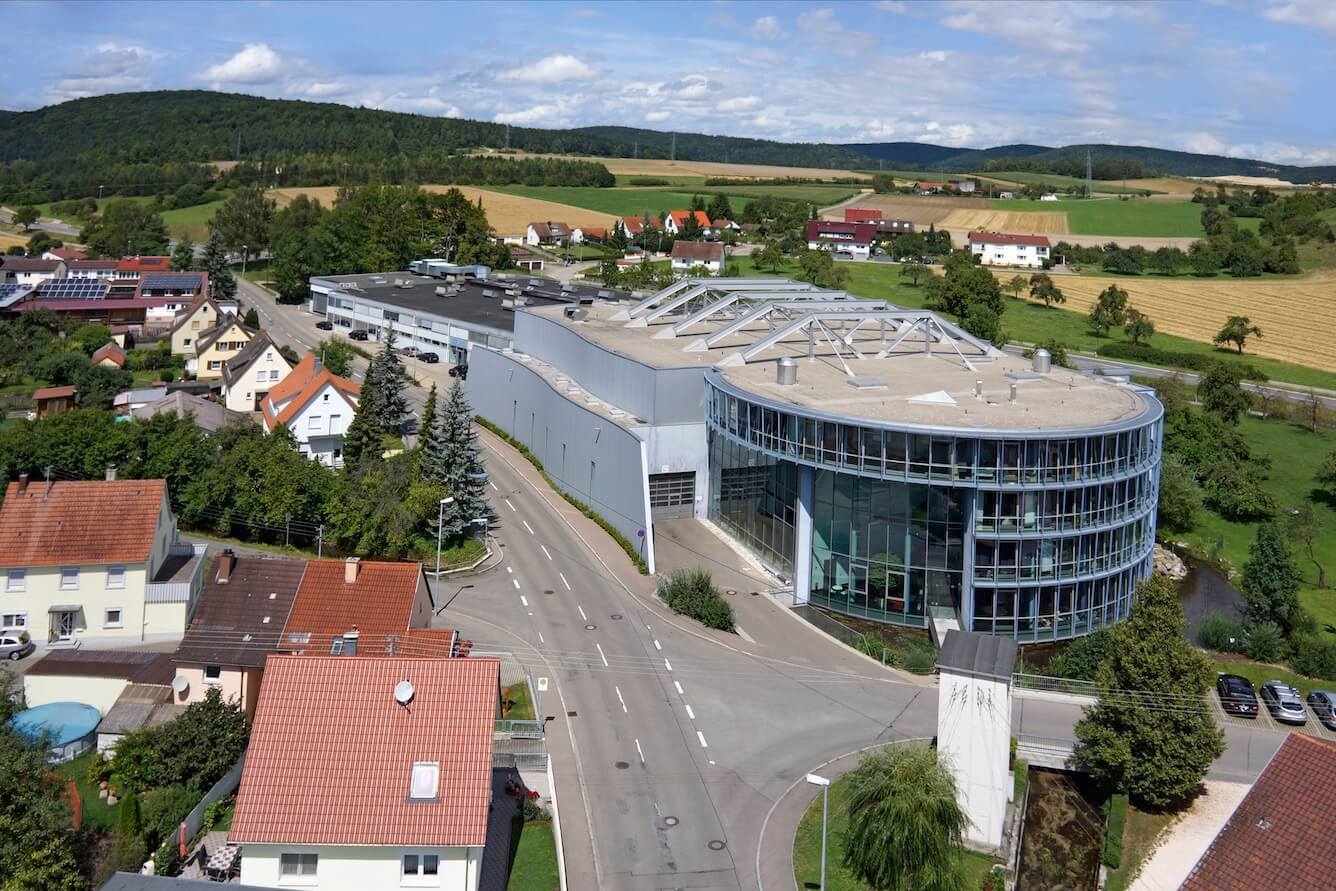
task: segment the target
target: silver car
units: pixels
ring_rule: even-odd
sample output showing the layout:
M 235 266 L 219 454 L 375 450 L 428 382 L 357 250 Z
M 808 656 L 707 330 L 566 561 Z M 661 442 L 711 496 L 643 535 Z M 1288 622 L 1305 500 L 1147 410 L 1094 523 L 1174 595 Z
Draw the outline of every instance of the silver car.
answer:
M 1297 725 L 1304 725 L 1307 721 L 1307 713 L 1298 690 L 1283 681 L 1270 679 L 1262 684 L 1260 692 L 1261 699 L 1266 705 L 1273 718 L 1280 722 Z
M 16 661 L 30 655 L 36 648 L 27 631 L 19 629 L 8 629 L 0 632 L 0 658 L 5 658 Z

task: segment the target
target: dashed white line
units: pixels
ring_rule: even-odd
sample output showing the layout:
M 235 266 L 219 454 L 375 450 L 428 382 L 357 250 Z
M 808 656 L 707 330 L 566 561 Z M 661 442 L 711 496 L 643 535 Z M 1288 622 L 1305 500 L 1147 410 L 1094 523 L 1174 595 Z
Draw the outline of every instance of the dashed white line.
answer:
M 703 748 L 708 748 L 708 744 L 702 732 L 698 730 L 697 735 L 700 743 Z
M 522 521 L 522 524 L 531 535 L 535 534 L 533 529 L 526 521 Z
M 628 713 L 627 707 L 620 690 L 616 685 L 614 688 L 616 692 L 617 697 L 622 708 L 624 713 Z
M 521 598 L 522 605 L 527 608 L 529 605 L 525 596 L 521 594 L 520 600 Z
M 494 491 L 499 491 L 499 487 L 495 483 L 494 481 L 488 480 L 489 484 Z
M 587 617 L 581 605 L 577 605 L 577 608 L 581 615 L 582 619 L 587 622 Z
M 684 695 L 684 691 L 680 683 L 681 682 L 674 681 L 674 685 L 678 694 L 680 695 Z
M 609 663 L 606 656 L 602 650 L 600 645 L 596 643 L 596 647 L 603 663 L 605 667 L 609 667 Z
M 564 575 L 559 571 L 559 576 L 564 585 L 568 591 L 572 590 L 571 586 Z
M 540 545 L 541 549 L 549 561 L 553 559 L 551 554 L 548 551 L 544 545 Z
M 667 658 L 665 658 L 664 661 L 666 669 L 671 672 L 673 670 L 671 664 Z
M 540 641 L 540 643 L 545 643 L 545 641 L 541 631 L 538 634 Z
M 662 647 L 660 643 L 656 638 L 653 642 L 656 649 L 661 651 Z
M 640 760 L 642 764 L 645 764 L 645 758 L 639 740 L 635 738 L 635 743 Z
M 512 510 L 512 512 L 516 511 L 515 507 L 508 498 L 502 499 L 508 507 Z
M 686 712 L 689 718 L 694 721 L 695 717 L 694 712 L 692 708 L 689 704 L 686 704 L 685 707 Z
M 521 588 L 519 581 L 516 579 L 512 579 L 513 584 L 514 586 L 517 590 Z
M 508 574 L 513 574 L 514 571 L 512 566 L 507 566 L 506 569 Z

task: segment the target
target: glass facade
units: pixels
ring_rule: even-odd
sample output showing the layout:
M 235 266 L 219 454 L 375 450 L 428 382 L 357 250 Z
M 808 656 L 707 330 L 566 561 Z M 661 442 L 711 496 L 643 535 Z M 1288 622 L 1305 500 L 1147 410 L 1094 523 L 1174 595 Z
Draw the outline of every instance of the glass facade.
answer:
M 1135 584 L 1151 572 L 1162 413 L 1152 397 L 1143 416 L 1124 430 L 1030 437 L 894 429 L 807 415 L 724 390 L 707 377 L 707 421 L 712 479 L 710 514 L 783 575 L 793 577 L 798 547 L 810 550 L 810 601 L 840 612 L 912 627 L 924 627 L 934 612 L 950 611 L 965 628 L 1032 641 L 1072 637 L 1126 617 Z M 810 474 L 810 538 L 800 542 L 803 479 Z

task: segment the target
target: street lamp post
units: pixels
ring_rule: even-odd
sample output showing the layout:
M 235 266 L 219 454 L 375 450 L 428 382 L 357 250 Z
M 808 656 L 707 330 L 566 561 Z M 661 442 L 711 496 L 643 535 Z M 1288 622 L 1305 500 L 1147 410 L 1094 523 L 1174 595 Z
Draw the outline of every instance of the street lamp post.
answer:
M 439 579 L 441 561 L 443 526 L 443 511 L 446 504 L 453 503 L 455 499 L 451 496 L 448 496 L 440 500 L 438 507 L 438 540 L 436 560 L 436 575 Z
M 243 279 L 245 276 L 247 259 L 248 257 L 248 245 L 243 245 L 243 256 L 242 275 Z
M 825 891 L 827 847 L 828 805 L 828 794 L 831 780 L 809 772 L 806 776 L 807 783 L 821 787 L 823 791 L 823 812 L 820 879 L 820 891 Z

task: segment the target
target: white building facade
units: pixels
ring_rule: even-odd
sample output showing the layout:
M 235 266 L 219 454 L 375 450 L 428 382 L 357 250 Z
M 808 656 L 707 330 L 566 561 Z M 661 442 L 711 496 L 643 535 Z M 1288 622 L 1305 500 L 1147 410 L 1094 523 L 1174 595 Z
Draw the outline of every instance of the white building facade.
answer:
M 1051 245 L 1047 237 L 1034 235 L 1018 235 L 990 232 L 969 232 L 968 240 L 971 253 L 978 257 L 983 265 L 988 265 L 1033 268 L 1042 268 L 1046 260 L 1051 260 Z

